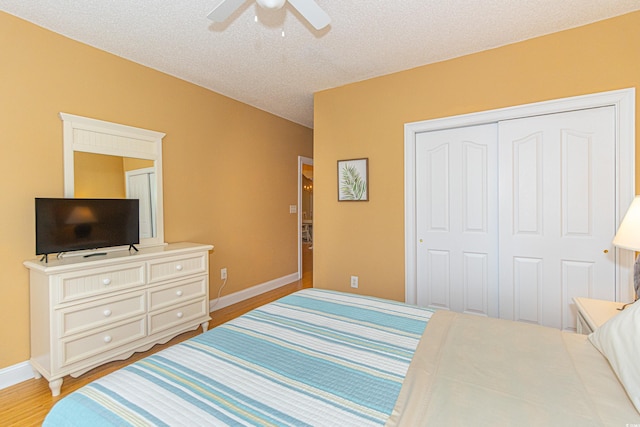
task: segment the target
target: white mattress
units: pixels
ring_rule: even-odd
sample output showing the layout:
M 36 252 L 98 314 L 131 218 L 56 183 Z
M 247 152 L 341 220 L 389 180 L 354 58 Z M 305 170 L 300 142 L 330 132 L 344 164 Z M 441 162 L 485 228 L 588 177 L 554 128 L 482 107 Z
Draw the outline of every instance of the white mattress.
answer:
M 432 317 L 419 344 L 402 387 L 399 397 L 387 426 L 522 426 L 626 426 L 640 423 L 640 417 L 605 358 L 597 351 L 584 335 L 565 333 L 555 329 L 515 322 L 440 311 Z

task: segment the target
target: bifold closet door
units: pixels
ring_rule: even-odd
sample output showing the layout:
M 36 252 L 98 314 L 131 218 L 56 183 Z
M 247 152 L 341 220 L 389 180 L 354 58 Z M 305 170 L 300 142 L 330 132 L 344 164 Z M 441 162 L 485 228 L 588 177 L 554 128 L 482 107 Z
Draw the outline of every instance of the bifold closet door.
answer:
M 616 136 L 614 106 L 589 109 L 502 121 L 498 123 L 427 132 L 416 134 L 416 205 L 417 303 L 422 306 L 510 319 L 570 330 L 576 329 L 572 298 L 578 296 L 615 300 L 615 251 L 611 244 L 615 229 L 615 164 Z
M 575 313 L 571 311 L 573 296 L 579 296 L 615 300 L 615 257 L 611 241 L 615 233 L 615 151 L 616 143 L 614 106 L 504 121 L 499 124 L 499 184 L 500 317 L 570 330 L 575 329 Z
M 416 170 L 417 262 L 417 302 L 420 306 L 498 317 L 498 259 L 497 145 L 497 124 L 490 124 L 423 133 L 416 136 Z

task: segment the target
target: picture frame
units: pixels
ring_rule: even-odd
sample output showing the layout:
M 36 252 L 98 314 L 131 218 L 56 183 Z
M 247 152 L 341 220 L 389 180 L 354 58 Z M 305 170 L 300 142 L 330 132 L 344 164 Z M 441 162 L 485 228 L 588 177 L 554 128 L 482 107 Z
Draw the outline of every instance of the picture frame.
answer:
M 368 158 L 359 158 L 357 159 L 338 160 L 337 165 L 338 199 L 339 202 L 346 201 L 369 201 Z

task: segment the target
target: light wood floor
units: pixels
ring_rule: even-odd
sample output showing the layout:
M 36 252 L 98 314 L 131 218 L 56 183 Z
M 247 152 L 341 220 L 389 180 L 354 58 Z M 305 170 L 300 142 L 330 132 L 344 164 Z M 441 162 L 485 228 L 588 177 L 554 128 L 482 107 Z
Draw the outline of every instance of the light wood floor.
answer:
M 65 377 L 60 396 L 52 397 L 47 381 L 43 378 L 37 380 L 32 379 L 0 391 L 0 426 L 40 426 L 51 407 L 59 400 L 71 392 L 92 381 L 133 362 L 169 346 L 185 340 L 200 333 L 201 329 L 199 328 L 195 331 L 187 332 L 176 337 L 167 343 L 155 346 L 146 352 L 138 353 L 126 360 L 113 362 L 101 366 L 77 378 Z M 301 289 L 312 287 L 312 273 L 310 264 L 306 263 L 308 268 L 303 270 L 303 279 L 298 281 L 231 306 L 214 311 L 212 315 L 212 320 L 209 324 L 211 328 L 226 322 L 255 308 Z

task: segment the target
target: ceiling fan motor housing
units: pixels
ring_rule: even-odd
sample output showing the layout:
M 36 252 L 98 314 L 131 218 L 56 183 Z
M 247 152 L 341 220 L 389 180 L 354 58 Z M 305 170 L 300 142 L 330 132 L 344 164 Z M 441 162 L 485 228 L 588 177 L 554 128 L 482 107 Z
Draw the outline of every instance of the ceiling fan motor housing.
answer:
M 273 10 L 282 8 L 287 0 L 256 0 L 259 5 L 264 8 Z
M 320 8 L 315 0 L 255 0 L 259 6 L 268 10 L 274 10 L 281 9 L 285 4 L 288 1 L 291 7 L 296 10 L 317 30 L 321 30 L 330 24 L 331 20 L 327 13 Z M 215 22 L 223 22 L 229 18 L 232 14 L 249 0 L 223 0 L 208 14 L 208 18 Z

